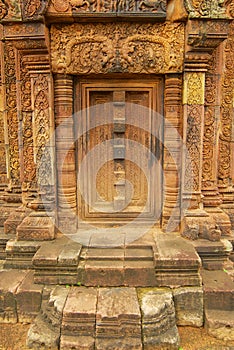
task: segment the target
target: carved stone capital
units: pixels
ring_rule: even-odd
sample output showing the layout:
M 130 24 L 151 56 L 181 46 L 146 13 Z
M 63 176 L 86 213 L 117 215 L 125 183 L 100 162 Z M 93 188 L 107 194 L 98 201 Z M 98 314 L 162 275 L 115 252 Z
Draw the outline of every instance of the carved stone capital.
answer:
M 185 70 L 190 71 L 206 71 L 213 52 L 228 36 L 229 24 L 228 20 L 213 19 L 209 20 L 197 19 L 190 19 L 187 24 L 187 42 L 185 58 Z

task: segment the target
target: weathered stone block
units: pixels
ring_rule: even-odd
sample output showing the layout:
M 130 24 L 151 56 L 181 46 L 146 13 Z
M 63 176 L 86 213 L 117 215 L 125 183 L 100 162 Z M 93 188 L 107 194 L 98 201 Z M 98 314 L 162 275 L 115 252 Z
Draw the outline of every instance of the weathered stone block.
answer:
M 233 308 L 231 311 L 215 310 L 208 310 L 208 308 L 205 312 L 205 327 L 207 328 L 208 332 L 210 335 L 222 340 L 227 341 L 234 341 L 234 317 Z
M 88 286 L 118 286 L 123 285 L 124 277 L 124 272 L 123 261 L 110 261 L 104 260 L 102 261 L 87 261 L 85 264 L 85 285 Z
M 30 271 L 26 276 L 22 283 L 19 287 L 16 293 L 17 308 L 18 316 L 18 321 L 21 322 L 26 322 L 30 323 L 35 317 L 39 313 L 41 305 L 42 299 L 43 286 L 38 284 L 34 284 L 33 275 L 33 271 Z
M 176 324 L 179 325 L 184 326 L 203 327 L 203 291 L 201 287 L 180 287 L 182 288 L 177 288 L 173 290 L 173 295 L 175 307 L 176 317 Z
M 15 294 L 16 294 L 17 290 L 27 275 L 27 271 L 7 270 L 2 270 L 0 273 L 0 321 L 4 323 L 17 323 L 18 319 L 17 314 L 17 310 Z
M 144 349 L 163 349 L 164 347 L 170 349 L 178 349 L 179 341 L 179 337 L 178 332 L 176 327 L 175 314 L 175 310 L 172 296 L 172 292 L 168 291 L 153 290 L 146 293 L 142 296 L 140 304 L 142 313 L 142 326 Z

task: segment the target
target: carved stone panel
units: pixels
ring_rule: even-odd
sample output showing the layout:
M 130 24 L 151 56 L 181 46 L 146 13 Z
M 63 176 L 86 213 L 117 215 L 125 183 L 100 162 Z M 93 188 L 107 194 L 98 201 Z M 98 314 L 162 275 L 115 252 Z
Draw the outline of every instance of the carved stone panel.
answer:
M 145 15 L 149 16 L 150 14 L 157 17 L 166 17 L 166 0 L 62 0 L 52 0 L 49 8 L 49 12 L 66 13 L 72 13 L 75 17 L 76 15 L 80 16 L 99 15 L 103 16 L 104 15 L 117 16 L 122 14 L 128 14 L 128 16 L 135 15 Z
M 226 13 L 225 2 L 224 0 L 203 0 L 199 1 L 195 0 L 186 0 L 185 2 L 187 10 L 192 18 L 202 17 L 209 18 L 219 18 L 226 17 Z
M 184 49 L 184 25 L 167 23 L 161 24 L 110 23 L 102 24 L 77 24 L 68 25 L 53 25 L 51 29 L 51 39 L 52 67 L 54 72 L 59 73 L 75 74 L 106 73 L 154 73 L 181 72 L 182 68 Z

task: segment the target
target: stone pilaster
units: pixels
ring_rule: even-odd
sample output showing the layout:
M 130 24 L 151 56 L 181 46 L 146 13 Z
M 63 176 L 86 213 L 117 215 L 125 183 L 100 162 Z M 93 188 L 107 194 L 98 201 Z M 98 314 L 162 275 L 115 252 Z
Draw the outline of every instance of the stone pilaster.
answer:
M 58 215 L 58 224 L 60 232 L 72 233 L 76 231 L 77 223 L 77 190 L 75 150 L 74 136 L 73 105 L 73 76 L 57 74 L 54 81 L 55 114 L 56 134 L 56 155 L 57 175 L 58 197 L 57 203 Z
M 229 216 L 231 221 L 232 229 L 234 229 L 234 203 L 233 168 L 234 167 L 232 162 L 233 152 L 232 146 L 234 137 L 233 136 L 233 127 L 234 111 L 233 107 L 234 103 L 234 97 L 233 93 L 234 87 L 234 73 L 233 66 L 234 54 L 233 50 L 234 40 L 234 20 L 230 25 L 228 38 L 224 44 L 224 63 L 222 79 L 221 96 L 221 108 L 220 123 L 219 146 L 218 180 L 219 191 L 221 195 L 223 203 L 221 207 Z
M 187 43 L 185 63 L 184 84 L 183 100 L 184 108 L 184 142 L 185 144 L 183 178 L 183 192 L 182 205 L 185 210 L 182 232 L 183 235 L 192 239 L 200 238 L 207 238 L 211 240 L 219 240 L 221 235 L 219 224 L 224 219 L 218 220 L 214 214 L 209 215 L 204 209 L 204 205 L 209 204 L 209 196 L 213 197 L 209 205 L 220 205 L 220 200 L 216 186 L 216 182 L 215 178 L 217 171 L 217 151 L 215 145 L 210 145 L 210 138 L 214 141 L 217 136 L 217 121 L 210 135 L 209 127 L 218 112 L 218 102 L 210 105 L 207 102 L 210 97 L 210 93 L 212 81 L 209 80 L 207 75 L 208 64 L 212 54 L 215 50 L 227 36 L 227 24 L 220 20 L 216 19 L 205 22 L 196 19 L 188 21 L 187 29 Z M 205 182 L 208 178 L 212 181 L 209 184 L 211 192 L 205 190 L 205 197 L 202 192 Z M 206 169 L 207 163 L 213 162 L 211 169 Z M 223 227 L 227 226 L 225 218 Z
M 218 181 L 218 141 L 219 135 L 220 113 L 220 107 L 221 85 L 220 83 L 222 70 L 220 48 L 218 48 L 213 53 L 209 62 L 208 69 L 205 81 L 205 102 L 204 125 L 203 150 L 202 182 L 202 189 L 204 208 L 215 221 L 217 225 L 220 229 L 223 235 L 227 235 L 230 234 L 231 224 L 228 216 L 220 207 L 222 200 L 219 193 L 217 179 Z

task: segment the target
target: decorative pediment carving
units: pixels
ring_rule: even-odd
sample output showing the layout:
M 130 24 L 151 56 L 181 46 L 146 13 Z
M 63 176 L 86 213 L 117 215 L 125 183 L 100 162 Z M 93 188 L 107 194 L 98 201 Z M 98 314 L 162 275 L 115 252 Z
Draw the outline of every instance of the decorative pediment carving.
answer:
M 182 68 L 184 47 L 184 25 L 168 23 L 160 24 L 111 23 L 101 24 L 77 24 L 68 25 L 53 25 L 51 31 L 51 41 L 52 63 L 53 71 L 59 73 L 76 74 L 121 72 L 136 73 L 155 73 L 180 72 Z

